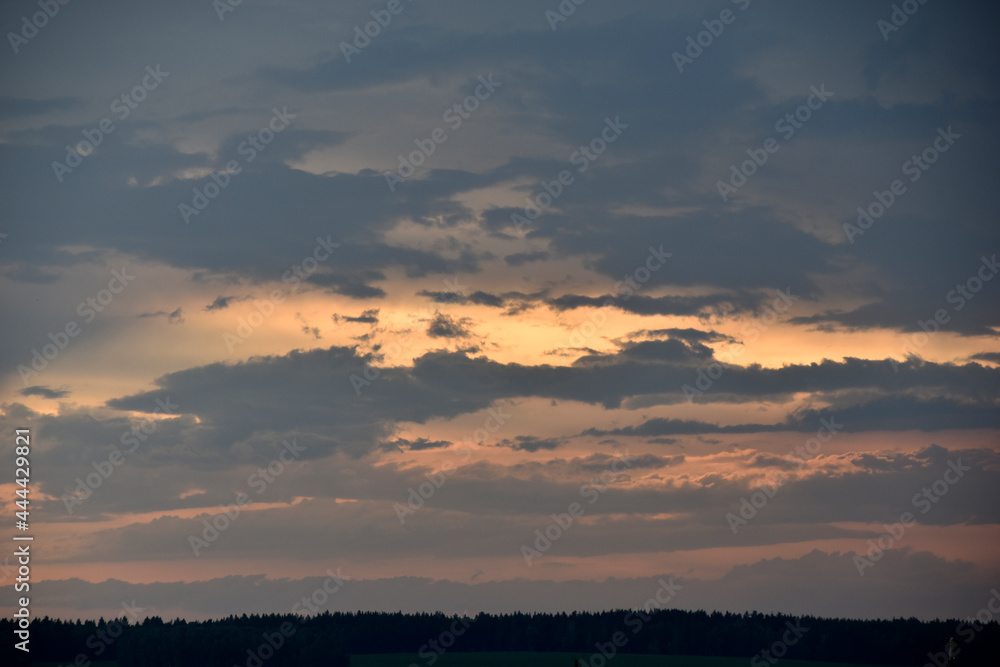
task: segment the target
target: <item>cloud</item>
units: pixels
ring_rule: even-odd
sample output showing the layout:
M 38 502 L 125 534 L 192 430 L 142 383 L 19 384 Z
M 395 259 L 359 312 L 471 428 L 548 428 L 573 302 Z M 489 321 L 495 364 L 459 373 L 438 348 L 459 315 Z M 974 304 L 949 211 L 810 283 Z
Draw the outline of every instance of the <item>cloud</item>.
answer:
M 470 321 L 466 318 L 459 320 L 454 319 L 442 313 L 437 313 L 432 320 L 427 329 L 427 334 L 434 338 L 469 338 L 473 335 L 469 328 Z
M 981 609 L 989 598 L 989 589 L 970 580 L 970 564 L 908 549 L 887 550 L 878 565 L 858 576 L 852 561 L 853 553 L 814 550 L 799 557 L 763 559 L 732 569 L 716 580 L 666 571 L 646 577 L 610 578 L 599 581 L 575 579 L 560 582 L 519 578 L 493 580 L 473 584 L 426 577 L 359 578 L 351 576 L 348 564 L 332 570 L 347 580 L 321 609 L 337 612 L 371 611 L 417 613 L 466 611 L 470 613 L 559 613 L 568 608 L 585 611 L 641 608 L 662 586 L 659 580 L 671 578 L 680 588 L 671 604 L 680 609 L 713 611 L 779 613 L 837 618 L 884 618 L 915 617 L 927 620 L 942 618 L 965 619 L 971 609 Z M 225 617 L 251 608 L 260 613 L 287 613 L 298 599 L 321 586 L 327 575 L 290 579 L 250 575 L 232 575 L 200 581 L 139 584 L 112 579 L 97 583 L 74 579 L 38 582 L 40 613 L 65 618 L 121 615 L 121 600 L 137 600 L 149 615 L 198 619 Z M 921 586 L 906 585 L 915 580 L 926 582 Z
M 378 447 L 397 420 L 423 422 L 433 417 L 450 417 L 488 407 L 494 399 L 458 393 L 453 388 L 423 383 L 404 369 L 383 368 L 377 381 L 368 389 L 378 401 L 359 398 L 350 380 L 352 373 L 364 378 L 364 366 L 372 360 L 352 348 L 334 346 L 324 350 L 294 351 L 282 356 L 257 357 L 236 364 L 216 363 L 168 374 L 155 380 L 158 389 L 108 401 L 109 408 L 145 411 L 166 393 L 181 404 L 178 414 L 197 416 L 205 425 L 190 434 L 188 440 L 199 449 L 225 456 L 230 466 L 241 460 L 267 461 L 282 437 L 297 435 L 309 445 L 308 458 L 321 457 L 341 448 L 359 455 Z
M 46 386 L 32 386 L 21 389 L 19 393 L 24 396 L 40 396 L 44 398 L 53 399 L 62 398 L 69 395 L 71 391 L 65 390 L 60 390 L 52 389 Z
M 906 431 L 910 430 L 937 431 L 960 429 L 987 429 L 1000 427 L 1000 416 L 992 402 L 983 402 L 978 405 L 942 398 L 923 400 L 908 396 L 878 397 L 863 404 L 842 405 L 825 409 L 808 409 L 794 412 L 782 422 L 774 424 L 743 424 L 721 425 L 693 420 L 653 418 L 639 425 L 612 429 L 587 429 L 584 434 L 594 436 L 632 436 L 643 437 L 676 435 L 756 433 L 789 431 L 800 432 L 817 431 L 825 423 L 836 423 L 847 432 L 876 431 Z
M 665 337 L 679 339 L 692 344 L 699 343 L 734 341 L 733 337 L 711 330 L 706 331 L 692 328 L 665 328 L 667 329 L 647 330 L 641 330 L 633 333 L 631 336 L 642 336 L 656 338 Z
M 136 316 L 139 318 L 147 318 L 166 317 L 169 324 L 175 324 L 182 323 L 185 321 L 182 314 L 182 307 L 179 307 L 171 312 L 164 311 L 148 312 L 143 312 Z
M 677 296 L 663 296 L 657 297 L 642 295 L 619 298 L 612 295 L 593 297 L 568 294 L 547 300 L 547 304 L 558 310 L 567 310 L 585 307 L 599 308 L 611 306 L 626 312 L 639 315 L 710 316 L 736 315 L 757 312 L 763 301 L 762 297 L 745 294 L 718 294 L 691 297 Z
M 584 365 L 606 363 L 618 363 L 622 361 L 640 361 L 663 362 L 694 364 L 713 359 L 713 350 L 700 343 L 690 344 L 678 338 L 672 338 L 665 340 L 652 340 L 622 343 L 619 350 L 612 354 L 589 354 L 581 357 L 577 360 L 576 365 Z
M 378 316 L 381 309 L 367 309 L 358 316 L 345 316 L 334 314 L 331 318 L 337 323 L 343 322 L 352 323 L 377 324 L 379 321 Z
M 518 292 L 511 292 L 498 295 L 478 290 L 466 295 L 454 292 L 448 292 L 421 290 L 417 295 L 426 297 L 437 303 L 449 303 L 482 305 L 501 308 L 513 301 L 529 300 L 536 297 L 529 295 Z
M 410 450 L 419 451 L 434 449 L 445 448 L 451 446 L 451 442 L 440 440 L 430 440 L 426 438 L 407 439 L 401 438 L 388 442 L 385 446 L 394 448 L 405 447 Z
M 492 576 L 492 559 L 520 559 L 517 548 L 632 447 L 634 459 L 526 580 L 508 574 L 480 589 L 414 577 L 366 581 L 347 601 L 398 608 L 476 602 L 502 608 L 626 605 L 654 579 L 555 583 L 575 568 L 594 574 L 612 562 L 744 563 L 719 580 L 684 578 L 691 605 L 817 611 L 840 615 L 967 612 L 996 575 L 981 533 L 997 523 L 998 463 L 988 440 L 998 427 L 997 282 L 984 276 L 996 245 L 997 65 L 992 7 L 929 5 L 886 41 L 876 28 L 887 9 L 856 0 L 833 6 L 751 6 L 682 73 L 669 55 L 704 28 L 708 9 L 637 0 L 586 5 L 553 32 L 536 2 L 467 0 L 460 7 L 413 3 L 348 63 L 337 45 L 371 17 L 346 3 L 298 2 L 293 11 L 244 10 L 222 30 L 199 9 L 147 3 L 126 12 L 97 7 L 86 31 L 58 20 L 45 30 L 85 78 L 67 76 L 35 41 L 10 81 L 20 90 L 1 100 L 0 171 L 6 217 L 0 265 L 12 328 L 0 349 L 10 391 L 1 417 L 7 430 L 27 425 L 38 438 L 39 511 L 65 515 L 62 499 L 119 450 L 126 459 L 72 515 L 65 538 L 47 553 L 66 564 L 186 562 L 188 536 L 292 440 L 306 448 L 200 562 L 271 572 L 292 546 L 300 563 L 382 563 L 411 575 L 423 561 Z M 972 468 L 918 521 L 980 565 L 894 547 L 861 582 L 847 552 L 877 537 L 957 460 Z M 25 388 L 17 372 L 120 262 L 143 269 L 142 279 L 46 369 L 45 385 Z M 316 582 L 234 577 L 198 589 L 161 582 L 162 589 L 111 582 L 112 592 L 167 597 L 170 609 L 241 611 Z M 206 316 L 273 287 L 301 289 L 295 305 L 251 342 L 239 362 L 203 345 L 228 319 Z M 68 174 L 52 171 L 136 81 L 137 67 L 162 61 L 173 74 Z M 717 189 L 800 106 L 814 83 L 836 93 L 725 201 Z M 389 190 L 384 174 L 440 126 L 449 136 L 405 182 Z M 779 474 L 788 478 L 746 529 L 732 536 L 724 517 Z M 455 472 L 403 527 L 392 509 L 451 459 Z M 962 137 L 915 181 L 900 168 L 932 142 L 940 126 Z M 848 240 L 843 231 L 899 177 L 907 189 L 863 234 Z M 455 442 L 491 417 L 490 410 L 520 415 L 469 458 Z M 436 348 L 395 359 L 384 337 L 421 321 Z M 823 419 L 843 425 L 843 436 L 801 465 L 784 452 L 813 438 Z M 763 348 L 739 332 L 749 318 L 768 318 L 779 291 L 791 300 Z M 275 108 L 288 109 L 293 121 L 249 161 L 240 144 L 265 127 Z M 480 74 L 503 84 L 454 129 L 441 113 L 474 96 Z M 565 334 L 589 307 L 607 315 L 607 327 L 590 340 L 567 343 Z M 89 605 L 107 592 L 70 580 L 54 593 L 64 607 Z M 85 392 L 75 378 L 103 375 L 115 358 L 114 391 Z M 905 349 L 942 309 L 947 317 L 931 346 Z M 73 386 L 73 400 L 36 413 L 17 400 L 65 397 Z M 218 193 L 186 221 L 178 209 L 214 185 Z M 142 355 L 163 346 L 157 335 L 176 341 L 168 367 Z M 520 235 L 511 220 L 534 200 L 541 208 Z M 146 317 L 181 323 L 194 310 L 197 326 L 155 328 Z M 188 38 L 180 48 L 172 32 L 153 29 L 182 20 Z M 510 348 L 511 332 L 532 331 L 524 352 Z M 175 414 L 150 417 L 159 400 L 177 403 Z M 624 131 L 612 142 L 600 136 L 610 120 Z M 321 335 L 336 344 L 303 351 Z
M 615 355 L 583 356 L 570 367 L 510 363 L 502 364 L 483 357 L 473 358 L 462 352 L 430 352 L 418 358 L 411 372 L 420 381 L 453 387 L 470 395 L 489 395 L 494 399 L 521 396 L 568 399 L 617 407 L 630 397 L 655 396 L 668 403 L 687 400 L 683 387 L 697 383 L 699 371 L 711 365 L 707 359 L 695 364 L 677 363 L 676 359 L 628 358 L 628 349 Z M 892 391 L 922 387 L 948 391 L 951 395 L 976 399 L 1000 389 L 1000 374 L 977 364 L 958 365 L 847 358 L 841 362 L 827 360 L 810 364 L 791 364 L 778 368 L 723 364 L 724 372 L 698 400 L 708 402 L 735 402 L 789 396 L 807 386 L 811 391 L 829 392 L 857 389 Z
M 977 353 L 972 355 L 971 359 L 979 361 L 985 361 L 1000 364 L 1000 353 L 992 352 L 987 352 L 985 353 Z
M 218 296 L 212 303 L 205 307 L 205 311 L 210 311 L 226 309 L 234 302 L 243 300 L 247 297 L 227 296 Z
M 286 163 L 301 160 L 310 152 L 341 145 L 348 139 L 350 133 L 328 130 L 312 130 L 293 127 L 282 130 L 279 136 L 256 154 L 252 168 L 260 168 L 266 162 Z M 259 125 L 251 126 L 249 118 L 243 122 L 248 124 L 245 131 L 234 133 L 222 141 L 219 152 L 224 155 L 238 156 L 241 144 L 246 151 L 248 134 L 255 134 L 266 125 L 268 118 L 262 117 Z
M 539 438 L 532 436 L 519 436 L 512 439 L 507 439 L 501 440 L 497 446 L 507 447 L 516 451 L 523 451 L 531 453 L 546 450 L 554 450 L 561 446 L 561 442 L 556 438 Z
M 385 290 L 379 287 L 368 284 L 369 280 L 385 280 L 385 275 L 378 271 L 370 270 L 360 274 L 332 273 L 310 276 L 309 282 L 327 288 L 333 293 L 359 300 L 382 298 L 386 296 Z
M 616 407 L 630 396 L 673 394 L 682 401 L 681 384 L 693 381 L 695 366 L 647 355 L 633 359 L 624 354 L 568 367 L 503 364 L 457 352 L 430 352 L 417 358 L 412 368 L 385 367 L 360 397 L 351 382 L 352 374 L 362 378 L 371 359 L 350 348 L 337 347 L 256 358 L 235 364 L 214 363 L 165 375 L 155 380 L 156 390 L 108 400 L 108 408 L 146 413 L 155 408 L 157 399 L 172 397 L 183 420 L 166 420 L 151 446 L 160 465 L 226 470 L 249 464 L 264 465 L 278 454 L 283 439 L 296 438 L 308 448 L 304 459 L 318 460 L 343 451 L 357 458 L 383 449 L 383 444 L 399 422 L 423 423 L 484 410 L 500 402 L 536 396 Z M 814 433 L 825 418 L 844 425 L 845 432 L 884 430 L 996 428 L 996 412 L 991 403 L 971 397 L 996 395 L 997 371 L 974 364 L 960 366 L 906 362 L 894 373 L 891 363 L 849 360 L 771 369 L 730 367 L 720 382 L 718 398 L 714 389 L 705 396 L 725 402 L 742 393 L 748 398 L 793 393 L 809 386 L 813 391 L 837 392 L 852 388 L 889 392 L 903 387 L 960 391 L 969 398 L 887 396 L 821 409 L 800 410 L 777 424 L 717 424 L 694 420 L 652 418 L 634 426 L 585 429 L 585 436 L 617 435 L 656 438 L 681 435 L 786 432 Z M 108 443 L 116 443 L 132 426 L 126 421 L 104 422 L 74 417 L 75 425 L 64 430 L 77 438 L 103 424 L 88 440 L 96 450 L 79 449 L 81 455 L 98 461 Z M 69 421 L 69 415 L 60 417 L 47 428 Z M 729 375 L 736 378 L 729 387 L 721 383 Z M 546 439 L 530 435 L 529 446 Z

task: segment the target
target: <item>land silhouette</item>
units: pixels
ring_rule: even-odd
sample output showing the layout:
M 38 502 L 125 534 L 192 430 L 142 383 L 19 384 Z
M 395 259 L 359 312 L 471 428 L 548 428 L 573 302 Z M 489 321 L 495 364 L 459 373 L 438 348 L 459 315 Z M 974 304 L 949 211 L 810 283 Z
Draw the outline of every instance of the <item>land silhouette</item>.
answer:
M 163 620 L 152 616 L 134 624 L 126 618 L 92 621 L 43 618 L 31 622 L 30 658 L 7 641 L 2 664 L 144 667 L 240 666 L 253 667 L 339 667 L 384 664 L 448 665 L 456 655 L 482 654 L 483 663 L 463 659 L 460 664 L 557 664 L 602 665 L 619 657 L 623 667 L 635 663 L 635 656 L 649 656 L 641 664 L 682 665 L 684 661 L 647 662 L 653 656 L 716 657 L 749 660 L 752 667 L 770 667 L 783 659 L 847 664 L 948 667 L 944 644 L 954 636 L 958 652 L 954 667 L 996 667 L 1000 650 L 1000 624 L 993 620 L 984 625 L 972 619 L 923 621 L 915 619 L 859 620 L 773 614 L 667 610 L 622 610 L 597 613 L 444 615 L 371 612 L 232 616 L 210 621 Z M 520 657 L 498 662 L 487 660 L 487 654 L 516 652 Z M 14 622 L 3 618 L 0 629 L 7 638 L 13 637 Z M 396 654 L 376 663 L 365 656 Z M 544 656 L 557 657 L 563 662 L 546 661 Z

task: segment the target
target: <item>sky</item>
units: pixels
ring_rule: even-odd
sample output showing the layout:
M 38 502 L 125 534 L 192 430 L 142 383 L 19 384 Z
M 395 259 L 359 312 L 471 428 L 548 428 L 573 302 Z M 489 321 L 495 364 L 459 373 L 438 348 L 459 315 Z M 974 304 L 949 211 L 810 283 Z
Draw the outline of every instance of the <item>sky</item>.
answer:
M 462 612 L 561 611 L 643 607 L 666 582 L 677 586 L 670 607 L 869 618 L 973 616 L 1000 586 L 1000 302 L 997 161 L 1000 150 L 996 8 L 970 2 L 514 0 L 59 2 L 0 1 L 0 170 L 0 296 L 5 317 L 0 332 L 0 503 L 8 517 L 0 536 L 32 535 L 32 613 L 73 619 L 121 614 L 123 606 L 172 619 L 289 611 L 305 596 L 317 609 Z M 30 529 L 16 530 L 15 429 L 30 430 Z M 14 606 L 13 547 L 0 555 L 5 608 Z

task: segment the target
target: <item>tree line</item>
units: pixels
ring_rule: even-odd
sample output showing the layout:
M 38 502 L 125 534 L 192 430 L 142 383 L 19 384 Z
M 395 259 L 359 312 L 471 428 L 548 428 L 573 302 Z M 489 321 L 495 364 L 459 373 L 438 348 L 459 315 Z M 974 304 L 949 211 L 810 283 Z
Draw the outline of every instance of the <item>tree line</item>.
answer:
M 154 616 L 134 624 L 125 619 L 72 621 L 44 618 L 31 621 L 31 662 L 48 661 L 84 667 L 95 661 L 117 661 L 120 667 L 225 666 L 270 667 L 349 666 L 351 654 L 393 653 L 420 654 L 425 665 L 444 652 L 572 652 L 584 659 L 599 653 L 744 657 L 759 667 L 774 665 L 780 658 L 866 664 L 946 667 L 940 656 L 949 637 L 955 637 L 959 650 L 956 667 L 995 667 L 1000 653 L 1000 624 L 951 620 L 921 621 L 916 619 L 858 620 L 775 614 L 661 610 L 649 612 L 621 610 L 593 613 L 526 614 L 480 614 L 474 617 L 373 612 L 231 616 L 209 621 L 163 620 Z M 23 654 L 6 641 L 3 664 L 15 665 Z M 13 637 L 14 623 L 8 618 L 0 621 L 3 637 Z

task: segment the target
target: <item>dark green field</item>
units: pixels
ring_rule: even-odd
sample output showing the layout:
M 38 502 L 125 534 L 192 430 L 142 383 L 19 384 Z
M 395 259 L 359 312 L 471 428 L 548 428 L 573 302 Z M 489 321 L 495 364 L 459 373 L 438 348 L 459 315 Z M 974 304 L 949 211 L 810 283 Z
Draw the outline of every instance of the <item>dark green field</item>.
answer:
M 574 658 L 590 659 L 589 655 L 574 653 L 445 653 L 434 663 L 434 667 L 572 667 Z M 608 667 L 748 667 L 750 658 L 689 657 L 681 656 L 618 655 L 608 662 Z M 411 663 L 423 667 L 429 663 L 415 654 L 383 654 L 379 655 L 352 655 L 352 667 L 408 667 Z M 788 660 L 780 660 L 780 667 L 864 667 L 834 663 Z
M 434 667 L 572 667 L 574 658 L 589 659 L 589 655 L 566 653 L 513 653 L 448 653 L 443 655 L 434 663 Z M 694 657 L 674 656 L 619 655 L 608 662 L 608 667 L 745 667 L 750 663 L 748 658 Z M 356 655 L 351 658 L 352 667 L 408 667 L 411 663 L 423 667 L 429 663 L 415 654 L 381 654 L 377 655 Z M 780 660 L 780 667 L 867 667 L 862 665 L 848 665 L 844 663 L 835 663 L 789 660 Z M 90 667 L 117 667 L 117 662 L 93 662 Z M 66 663 L 37 663 L 37 667 L 56 667 Z

